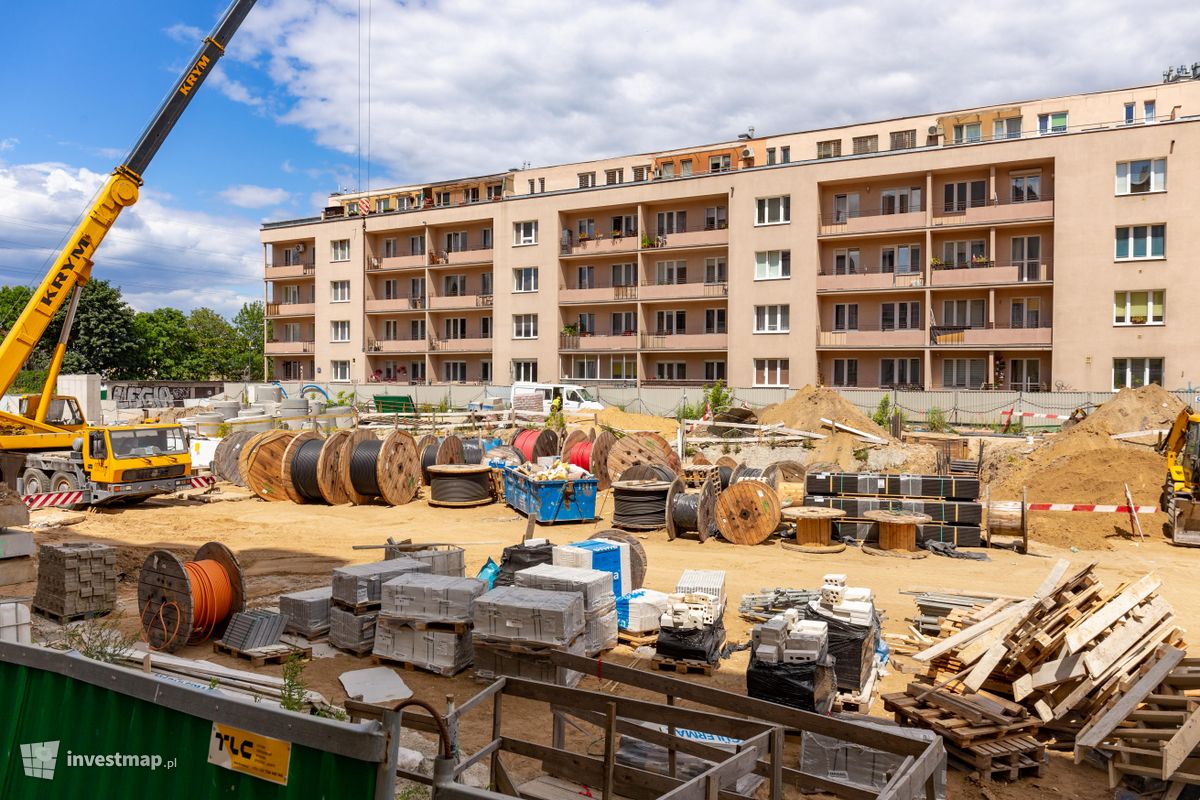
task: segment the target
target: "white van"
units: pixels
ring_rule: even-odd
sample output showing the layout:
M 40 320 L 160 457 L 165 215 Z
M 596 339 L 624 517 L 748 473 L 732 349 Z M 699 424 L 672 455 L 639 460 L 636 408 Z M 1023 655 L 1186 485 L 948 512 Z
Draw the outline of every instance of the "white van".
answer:
M 604 410 L 605 406 L 601 403 L 583 386 L 572 384 L 549 384 L 520 382 L 512 384 L 510 402 L 515 407 L 521 407 L 517 397 L 532 395 L 542 395 L 542 411 L 549 414 L 554 398 L 561 398 L 563 412 L 594 411 Z

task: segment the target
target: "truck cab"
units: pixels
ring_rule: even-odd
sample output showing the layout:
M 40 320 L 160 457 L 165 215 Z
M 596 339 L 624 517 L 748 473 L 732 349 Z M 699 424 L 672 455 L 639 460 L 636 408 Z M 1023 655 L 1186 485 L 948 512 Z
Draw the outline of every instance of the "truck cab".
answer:
M 586 387 L 573 384 L 550 384 L 517 382 L 512 385 L 510 400 L 525 395 L 540 394 L 543 400 L 542 411 L 546 413 L 550 412 L 554 399 L 561 399 L 561 407 L 564 412 L 595 411 L 603 410 L 605 406 L 596 399 Z
M 45 417 L 45 423 L 62 429 L 74 431 L 82 429 L 87 424 L 76 398 L 67 396 L 53 395 L 50 400 L 50 404 Z M 21 396 L 19 400 L 19 414 L 28 419 L 35 419 L 40 407 L 43 395 L 39 394 Z

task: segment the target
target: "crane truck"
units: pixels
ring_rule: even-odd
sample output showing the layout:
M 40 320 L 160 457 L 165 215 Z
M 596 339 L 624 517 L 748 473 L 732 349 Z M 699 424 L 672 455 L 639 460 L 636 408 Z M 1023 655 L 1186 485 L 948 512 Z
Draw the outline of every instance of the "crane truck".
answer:
M 1200 546 L 1200 417 L 1189 407 L 1184 407 L 1179 413 L 1160 448 L 1167 460 L 1167 474 L 1159 507 L 1168 515 L 1165 532 L 1172 543 L 1181 546 Z
M 41 394 L 21 396 L 17 413 L 0 412 L 0 480 L 27 495 L 59 494 L 73 505 L 131 503 L 153 496 L 196 486 L 186 439 L 181 426 L 168 424 L 96 425 L 85 419 L 76 398 L 57 395 L 55 390 L 81 293 L 91 274 L 95 252 L 124 209 L 137 202 L 146 168 L 225 50 L 227 44 L 253 6 L 256 0 L 234 0 L 197 52 L 126 158 L 113 170 L 0 345 L 0 391 L 7 393 L 56 314 L 66 307 L 64 322 Z

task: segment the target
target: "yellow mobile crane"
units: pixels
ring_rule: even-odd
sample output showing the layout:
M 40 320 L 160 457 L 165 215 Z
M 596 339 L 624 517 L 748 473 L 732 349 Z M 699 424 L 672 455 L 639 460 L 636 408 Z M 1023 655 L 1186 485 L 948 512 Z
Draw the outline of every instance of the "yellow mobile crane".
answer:
M 24 494 L 81 491 L 80 503 L 130 502 L 192 486 L 190 457 L 183 430 L 177 425 L 95 426 L 86 421 L 75 398 L 55 395 L 55 388 L 82 289 L 90 277 L 95 252 L 124 209 L 137 201 L 144 171 L 222 54 L 231 38 L 253 6 L 256 0 L 234 0 L 127 156 L 111 174 L 0 346 L 0 391 L 7 392 L 57 312 L 67 304 L 66 316 L 42 393 L 22 397 L 18 414 L 0 412 L 0 453 L 24 455 L 22 474 L 1 476 L 12 487 L 21 476 Z M 22 459 L 2 459 L 8 471 Z
M 1200 417 L 1189 407 L 1185 407 L 1178 415 L 1160 448 L 1167 458 L 1167 475 L 1160 504 L 1163 511 L 1168 514 L 1167 533 L 1172 543 L 1183 546 L 1200 546 Z

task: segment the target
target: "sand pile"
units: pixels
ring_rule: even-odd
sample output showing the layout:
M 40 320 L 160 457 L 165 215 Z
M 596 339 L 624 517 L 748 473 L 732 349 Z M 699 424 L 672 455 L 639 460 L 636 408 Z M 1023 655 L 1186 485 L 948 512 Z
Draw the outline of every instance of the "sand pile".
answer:
M 1185 403 L 1155 383 L 1135 389 L 1125 388 L 1068 432 L 1091 431 L 1108 435 L 1153 429 L 1170 428 Z
M 883 438 L 890 438 L 888 433 L 837 392 L 831 389 L 807 385 L 783 402 L 765 408 L 757 415 L 761 424 L 783 423 L 787 427 L 814 432 L 827 432 L 820 420 L 826 418 Z
M 627 412 L 615 406 L 610 406 L 597 413 L 598 422 L 602 425 L 623 431 L 653 431 L 661 434 L 670 442 L 674 443 L 678 430 L 678 423 L 673 419 L 651 415 Z M 590 416 L 579 418 L 587 422 L 591 420 Z

